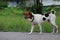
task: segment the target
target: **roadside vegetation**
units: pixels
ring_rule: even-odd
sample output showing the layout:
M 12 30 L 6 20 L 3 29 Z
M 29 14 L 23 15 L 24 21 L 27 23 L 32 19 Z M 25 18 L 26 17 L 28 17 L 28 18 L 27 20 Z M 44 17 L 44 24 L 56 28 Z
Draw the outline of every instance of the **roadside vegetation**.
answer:
M 23 9 L 16 7 L 18 8 L 7 8 L 0 10 L 0 32 L 29 32 L 31 27 L 30 22 L 28 22 L 28 21 L 24 19 L 23 14 L 23 13 L 25 10 L 26 9 L 23 10 Z M 51 24 L 47 22 L 46 22 L 42 24 L 43 32 L 51 32 L 52 30 Z M 59 33 L 60 31 L 60 8 L 58 6 L 56 9 L 55 7 L 56 13 L 56 17 L 57 15 L 56 22 L 59 28 Z M 45 13 L 50 11 L 50 7 L 46 7 L 46 9 L 44 6 L 44 11 Z M 34 32 L 39 32 L 39 29 L 36 24 L 36 28 L 35 26 Z

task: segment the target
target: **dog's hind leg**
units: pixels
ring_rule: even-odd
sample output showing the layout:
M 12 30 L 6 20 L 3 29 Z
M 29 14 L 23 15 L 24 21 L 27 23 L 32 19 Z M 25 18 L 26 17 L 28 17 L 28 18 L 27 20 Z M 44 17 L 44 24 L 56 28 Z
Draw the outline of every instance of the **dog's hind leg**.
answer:
M 58 32 L 58 27 L 54 21 L 52 22 L 51 23 L 53 27 L 53 33 L 55 29 L 57 34 Z
M 55 28 L 52 24 L 52 31 L 53 29 L 52 33 L 56 32 L 55 31 Z

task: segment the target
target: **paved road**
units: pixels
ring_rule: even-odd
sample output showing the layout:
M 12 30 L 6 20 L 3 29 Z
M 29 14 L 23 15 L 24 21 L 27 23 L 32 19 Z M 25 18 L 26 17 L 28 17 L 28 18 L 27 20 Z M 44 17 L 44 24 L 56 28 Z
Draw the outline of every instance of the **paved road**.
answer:
M 0 32 L 0 40 L 60 40 L 60 34 L 55 34 L 47 33 L 43 33 L 42 35 L 37 33 L 33 33 L 30 35 L 26 33 L 22 32 Z

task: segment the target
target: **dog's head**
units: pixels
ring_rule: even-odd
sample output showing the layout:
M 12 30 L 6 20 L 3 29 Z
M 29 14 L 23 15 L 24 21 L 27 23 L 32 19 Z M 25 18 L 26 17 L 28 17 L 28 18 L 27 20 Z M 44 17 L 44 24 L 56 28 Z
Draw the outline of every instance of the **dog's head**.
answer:
M 26 12 L 23 13 L 25 19 L 32 19 L 32 15 L 33 16 L 31 12 L 26 11 Z

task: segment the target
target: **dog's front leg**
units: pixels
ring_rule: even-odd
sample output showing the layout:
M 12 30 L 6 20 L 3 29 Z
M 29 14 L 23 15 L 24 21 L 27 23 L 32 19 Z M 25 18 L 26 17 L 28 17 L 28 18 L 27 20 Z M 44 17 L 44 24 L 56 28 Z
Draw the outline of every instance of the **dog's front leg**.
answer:
M 38 24 L 40 31 L 39 35 L 40 34 L 42 34 L 42 29 L 41 24 Z
M 33 26 L 32 24 L 30 33 L 27 34 L 32 34 L 34 28 L 34 24 Z

